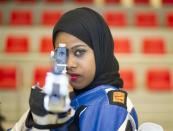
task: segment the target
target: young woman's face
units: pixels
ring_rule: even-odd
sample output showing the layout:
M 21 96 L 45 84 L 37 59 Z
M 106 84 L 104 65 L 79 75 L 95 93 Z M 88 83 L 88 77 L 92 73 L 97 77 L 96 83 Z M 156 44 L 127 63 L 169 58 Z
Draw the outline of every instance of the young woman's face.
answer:
M 55 42 L 55 47 L 56 49 L 59 45 L 59 43 L 65 43 L 68 50 L 67 70 L 67 73 L 69 76 L 70 85 L 75 89 L 82 89 L 89 85 L 93 80 L 95 75 L 96 69 L 96 67 L 94 55 L 93 51 L 87 44 L 76 37 L 68 33 L 62 32 L 61 32 L 57 34 Z

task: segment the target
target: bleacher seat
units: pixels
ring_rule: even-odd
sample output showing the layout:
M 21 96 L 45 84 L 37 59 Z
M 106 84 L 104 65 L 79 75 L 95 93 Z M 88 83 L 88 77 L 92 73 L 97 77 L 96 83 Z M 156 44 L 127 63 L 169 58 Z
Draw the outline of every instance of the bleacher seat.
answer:
M 53 50 L 52 38 L 50 37 L 42 37 L 41 39 L 40 46 L 40 50 L 39 48 L 40 53 L 50 53 L 51 50 Z
M 32 11 L 28 10 L 13 10 L 10 15 L 10 24 L 13 25 L 19 25 L 17 26 L 26 25 L 32 25 L 32 18 L 33 20 L 32 15 Z
M 5 44 L 5 52 L 8 53 L 27 53 L 29 50 L 29 41 L 27 36 L 20 36 L 10 35 L 12 36 L 8 36 L 7 39 L 6 43 Z
M 108 11 L 104 13 L 104 17 L 109 26 L 114 26 L 123 27 L 127 25 L 127 20 L 125 12 L 118 11 L 114 12 L 116 11 Z
M 16 67 L 12 66 L 10 66 L 0 65 L 0 90 L 3 89 L 16 89 L 17 83 L 17 71 Z
M 73 0 L 77 3 L 82 4 L 91 4 L 95 1 L 93 0 Z
M 105 4 L 120 4 L 121 2 L 121 0 L 105 0 Z
M 0 0 L 0 3 L 6 3 L 8 1 L 6 0 Z
M 62 14 L 62 11 L 44 11 L 42 14 L 41 23 L 43 25 L 47 25 L 45 26 L 49 25 L 47 26 L 52 26 L 58 21 Z
M 165 43 L 163 38 L 158 38 L 160 37 L 156 38 L 144 38 L 143 41 L 143 45 L 142 50 L 144 54 L 165 54 L 166 53 L 165 48 Z
M 34 69 L 34 73 L 33 84 L 36 84 L 38 82 L 41 87 L 45 84 L 45 80 L 46 74 L 49 70 L 50 72 L 50 67 L 37 67 Z
M 149 5 L 150 4 L 150 0 L 134 0 L 134 4 L 137 5 Z
M 158 27 L 158 19 L 156 14 L 154 13 L 156 12 L 137 12 L 135 15 L 135 25 L 138 27 Z
M 129 39 L 127 38 L 120 38 L 116 39 L 115 37 L 114 42 L 114 52 L 117 53 L 131 53 L 132 49 L 131 50 L 132 46 L 131 48 L 131 43 Z
M 153 91 L 168 91 L 172 90 L 171 83 L 171 73 L 169 69 L 165 69 L 163 68 L 157 69 L 156 68 L 148 70 L 147 75 L 147 86 L 148 90 Z
M 135 89 L 135 78 L 134 71 L 129 69 L 124 69 L 120 70 L 120 75 L 124 82 L 124 87 L 123 87 L 125 90 L 132 91 Z
M 45 0 L 46 3 L 63 3 L 65 1 L 63 0 Z
M 173 0 L 162 0 L 162 5 L 171 5 L 172 7 L 173 3 Z
M 35 0 L 15 0 L 15 1 L 23 4 L 24 3 L 35 3 L 37 1 Z
M 173 11 L 171 12 L 166 13 L 166 17 L 165 20 L 166 18 L 166 23 L 167 27 L 173 27 Z

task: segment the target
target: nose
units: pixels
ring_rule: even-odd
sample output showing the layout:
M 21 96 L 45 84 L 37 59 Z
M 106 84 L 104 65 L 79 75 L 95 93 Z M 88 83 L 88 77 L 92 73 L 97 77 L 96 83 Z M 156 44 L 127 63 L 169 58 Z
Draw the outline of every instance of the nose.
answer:
M 67 60 L 67 70 L 71 70 L 77 67 L 77 64 L 75 59 L 73 55 L 69 54 Z

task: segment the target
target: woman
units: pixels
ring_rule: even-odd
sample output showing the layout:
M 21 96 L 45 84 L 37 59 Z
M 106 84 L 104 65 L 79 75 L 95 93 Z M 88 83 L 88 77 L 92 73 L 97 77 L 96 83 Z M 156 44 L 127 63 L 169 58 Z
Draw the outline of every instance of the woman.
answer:
M 32 119 L 33 107 L 32 103 L 30 106 L 31 110 L 28 116 L 25 124 L 31 131 L 33 126 L 40 129 L 46 129 L 54 131 L 68 131 L 72 130 L 89 131 L 133 131 L 137 130 L 138 126 L 138 122 L 136 112 L 130 100 L 127 96 L 127 93 L 121 89 L 123 86 L 123 82 L 119 74 L 119 66 L 118 62 L 114 56 L 113 48 L 113 39 L 110 31 L 107 25 L 101 16 L 96 12 L 88 8 L 84 7 L 72 10 L 64 14 L 54 27 L 53 32 L 53 42 L 54 48 L 58 47 L 60 43 L 65 43 L 68 50 L 67 71 L 68 76 L 69 74 L 69 82 L 72 87 L 74 91 L 74 96 L 71 101 L 71 106 L 75 111 L 75 115 L 71 119 L 66 121 L 62 123 L 47 123 L 40 125 Z M 40 117 L 38 121 L 43 121 Z M 33 99 L 32 94 L 30 99 Z

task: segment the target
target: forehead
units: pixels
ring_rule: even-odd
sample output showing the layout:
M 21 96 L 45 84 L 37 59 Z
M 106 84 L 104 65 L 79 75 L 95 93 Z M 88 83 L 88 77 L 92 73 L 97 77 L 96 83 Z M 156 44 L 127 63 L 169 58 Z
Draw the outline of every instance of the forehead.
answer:
M 64 32 L 59 32 L 58 34 L 57 32 L 55 43 L 55 47 L 58 47 L 59 45 L 59 43 L 63 43 L 67 45 L 66 46 L 67 48 L 71 48 L 75 46 L 79 46 L 80 45 L 88 47 L 88 45 L 87 44 L 76 37 L 68 33 Z

